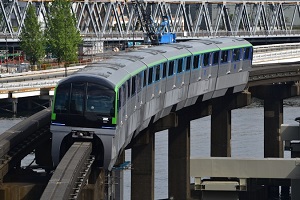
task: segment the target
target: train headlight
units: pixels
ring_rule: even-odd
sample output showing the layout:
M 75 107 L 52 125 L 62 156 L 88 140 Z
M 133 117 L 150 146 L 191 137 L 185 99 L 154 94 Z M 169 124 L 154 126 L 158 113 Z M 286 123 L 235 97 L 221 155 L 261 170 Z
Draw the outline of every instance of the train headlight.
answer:
M 105 124 L 109 122 L 109 118 L 108 117 L 104 117 L 102 118 L 103 122 L 104 124 L 105 122 Z
M 94 132 L 92 131 L 85 131 L 77 130 L 73 130 L 72 133 L 72 137 L 75 138 L 83 138 L 92 139 L 93 137 Z

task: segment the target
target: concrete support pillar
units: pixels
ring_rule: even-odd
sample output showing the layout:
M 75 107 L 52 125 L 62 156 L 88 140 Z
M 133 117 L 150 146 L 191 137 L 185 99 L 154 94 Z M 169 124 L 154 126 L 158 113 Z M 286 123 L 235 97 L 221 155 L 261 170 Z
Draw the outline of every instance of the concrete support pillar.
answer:
M 49 107 L 52 107 L 53 103 L 53 97 L 50 97 L 49 100 Z
M 12 99 L 12 108 L 13 114 L 17 114 L 17 107 L 18 99 Z
M 294 96 L 299 95 L 299 90 L 297 86 L 285 84 L 279 85 L 271 85 L 259 86 L 251 88 L 252 95 L 256 97 L 264 100 L 264 157 L 266 158 L 270 157 L 281 158 L 283 157 L 283 143 L 280 136 L 280 128 L 283 121 L 283 99 L 289 98 Z M 279 187 L 277 186 L 268 185 L 268 198 L 279 198 Z
M 155 154 L 154 147 L 154 133 L 150 130 L 140 133 L 137 137 L 135 143 L 132 148 L 131 157 L 132 165 L 133 167 L 131 171 L 131 200 L 141 200 L 139 199 L 148 200 L 154 200 L 154 152 Z
M 106 181 L 105 180 L 105 170 L 102 168 L 98 168 L 100 167 L 93 166 L 91 173 L 89 177 L 88 184 L 84 186 L 82 191 L 80 194 L 80 199 L 89 200 L 96 200 L 94 199 L 100 200 L 104 200 L 106 199 L 105 194 Z
M 292 179 L 291 182 L 291 200 L 299 200 L 300 198 L 300 189 L 299 191 L 300 185 L 300 179 Z
M 50 136 L 47 140 L 42 142 L 41 145 L 38 145 L 35 150 L 36 165 L 37 164 L 41 166 L 46 166 L 50 169 L 49 170 L 52 168 L 52 164 L 51 147 L 52 146 Z
M 283 84 L 278 85 L 268 85 L 252 87 L 250 89 L 252 96 L 259 98 L 264 100 L 264 157 L 279 157 L 279 158 L 283 157 L 283 143 L 280 137 L 280 127 L 283 122 L 283 99 L 284 99 L 299 95 L 299 88 L 294 85 Z
M 264 156 L 265 158 L 270 157 L 275 157 L 282 158 L 283 156 L 283 143 L 280 138 L 280 127 L 283 122 L 283 99 L 267 98 L 264 101 Z
M 32 110 L 32 103 L 31 99 L 28 99 L 27 102 L 27 110 Z
M 120 169 L 121 170 L 115 170 L 112 172 L 113 174 L 115 184 L 113 185 L 114 187 L 114 199 L 119 200 L 123 200 L 124 186 L 124 170 Z M 125 152 L 123 151 L 121 155 L 119 157 L 117 161 L 118 164 L 121 164 L 125 162 Z
M 178 127 L 169 129 L 169 135 L 168 139 L 169 144 L 168 149 L 168 179 L 169 195 L 169 199 L 190 199 L 190 139 L 190 123 L 185 116 L 181 113 L 178 118 Z
M 229 104 L 231 97 L 224 96 L 213 100 L 212 110 L 211 121 L 211 156 L 214 157 L 231 157 L 231 112 L 226 105 L 230 105 Z

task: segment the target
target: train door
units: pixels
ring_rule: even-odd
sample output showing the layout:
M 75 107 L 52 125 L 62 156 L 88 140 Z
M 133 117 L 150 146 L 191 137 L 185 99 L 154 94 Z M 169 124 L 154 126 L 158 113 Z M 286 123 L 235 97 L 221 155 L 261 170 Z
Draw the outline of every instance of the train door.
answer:
M 200 55 L 194 55 L 192 61 L 191 71 L 190 82 L 193 83 L 194 83 L 201 80 L 201 75 L 200 60 Z
M 126 119 L 126 105 L 125 107 L 126 103 L 126 84 L 124 83 L 119 89 L 119 123 L 117 124 L 122 125 L 125 123 Z
M 152 100 L 150 101 L 152 102 L 151 109 L 153 111 L 153 115 L 155 115 L 160 112 L 163 108 L 164 103 L 163 98 L 164 96 L 160 95 L 162 94 L 162 89 L 163 85 L 161 78 L 162 80 L 162 76 L 163 66 L 162 64 L 157 64 L 159 65 L 154 66 L 154 87 L 154 96 Z
M 130 114 L 129 112 L 130 110 L 131 105 L 129 99 L 130 101 L 130 79 L 126 81 L 125 84 L 125 89 L 126 93 L 125 91 L 126 99 L 126 104 L 125 108 L 126 107 L 125 111 L 126 115 L 125 113 L 125 119 L 127 120 Z
M 243 58 L 242 69 L 241 67 L 240 72 L 241 70 L 245 71 L 249 71 L 251 67 L 252 63 L 252 56 L 253 52 L 251 51 L 253 51 L 252 47 L 244 47 L 243 50 Z
M 241 57 L 242 53 L 241 48 L 235 48 L 237 49 L 233 49 L 232 52 L 232 62 L 230 72 L 233 73 L 237 73 L 241 68 L 242 70 L 242 66 L 240 60 L 241 62 Z
M 183 58 L 178 58 L 180 59 L 175 60 L 175 66 L 176 76 L 176 80 L 175 84 L 176 88 L 181 88 L 184 84 L 183 68 Z
M 168 60 L 167 75 L 166 86 L 166 90 L 164 102 L 164 108 L 166 108 L 171 109 L 171 105 L 173 105 L 176 101 L 177 103 L 177 99 L 174 95 L 174 91 L 176 88 L 176 82 L 175 65 L 175 60 L 170 60 L 169 62 Z
M 185 79 L 184 77 L 185 81 L 185 85 L 189 85 L 190 81 L 191 73 L 190 74 L 191 70 L 191 62 L 192 58 L 193 57 L 189 56 L 185 58 L 184 67 L 185 65 L 184 69 L 185 68 L 184 73 Z
M 219 66 L 220 55 L 220 51 L 214 51 L 216 52 L 211 52 L 210 55 L 211 59 L 210 63 L 211 61 L 211 74 L 212 78 L 216 78 L 218 76 Z
M 207 80 L 211 78 L 211 66 L 210 61 L 211 57 L 211 53 L 204 53 L 201 58 L 201 66 L 202 68 L 201 72 L 201 76 L 202 80 Z
M 160 82 L 161 76 L 162 67 L 159 63 L 159 65 L 154 66 L 154 89 L 153 93 L 155 98 L 159 97 L 159 96 L 161 92 L 161 80 Z
M 220 55 L 220 60 L 219 67 L 218 76 L 223 76 L 227 74 L 228 74 L 232 73 L 230 72 L 231 68 L 231 62 L 230 64 L 231 59 L 227 59 L 229 58 L 229 50 L 221 50 Z
M 167 93 L 169 91 L 171 91 L 176 87 L 175 82 L 175 62 L 174 60 L 170 60 L 168 63 L 167 76 L 167 80 L 166 89 Z
M 128 97 L 127 102 L 127 113 L 128 117 L 130 117 L 134 111 L 135 101 L 135 77 L 131 77 L 131 79 L 127 80 L 127 99 Z
M 161 94 L 165 94 L 166 90 L 167 76 L 167 62 L 165 62 L 161 64 L 161 70 L 162 68 L 161 72 L 162 70 L 161 75 L 161 81 L 160 79 L 161 85 Z
M 178 101 L 185 99 L 185 88 L 184 90 L 185 82 L 185 72 L 184 74 L 185 66 L 185 60 L 184 58 L 180 58 L 178 59 L 177 59 L 175 63 L 176 63 L 176 87 L 178 90 L 178 97 L 177 95 Z
M 154 96 L 154 70 L 155 69 L 153 66 L 148 68 L 147 79 L 147 87 L 146 102 L 149 102 Z
M 143 81 L 142 83 L 143 79 L 143 72 L 140 72 L 140 73 L 136 75 L 136 95 L 135 108 L 136 110 L 140 109 L 142 100 L 142 95 Z

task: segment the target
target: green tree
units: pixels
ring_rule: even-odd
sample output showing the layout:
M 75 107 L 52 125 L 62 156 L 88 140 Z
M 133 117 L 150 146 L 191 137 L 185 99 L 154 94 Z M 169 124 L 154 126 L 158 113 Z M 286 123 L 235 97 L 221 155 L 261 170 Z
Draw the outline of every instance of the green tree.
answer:
M 48 45 L 48 49 L 51 53 L 57 57 L 59 63 L 63 61 L 69 62 L 78 60 L 78 45 L 82 43 L 82 38 L 81 40 L 80 34 L 76 27 L 76 20 L 74 15 L 71 11 L 70 6 L 70 2 L 67 0 L 55 0 L 50 8 L 50 13 L 48 17 L 48 25 L 46 35 Z
M 24 22 L 24 26 L 22 27 L 22 31 L 19 37 L 20 41 L 20 45 L 21 49 L 25 52 L 27 58 L 30 62 L 30 63 L 35 65 L 40 59 L 44 57 L 45 53 L 45 42 L 43 32 L 41 29 L 41 25 L 38 21 L 36 14 L 36 10 L 34 6 L 30 5 L 28 8 Z

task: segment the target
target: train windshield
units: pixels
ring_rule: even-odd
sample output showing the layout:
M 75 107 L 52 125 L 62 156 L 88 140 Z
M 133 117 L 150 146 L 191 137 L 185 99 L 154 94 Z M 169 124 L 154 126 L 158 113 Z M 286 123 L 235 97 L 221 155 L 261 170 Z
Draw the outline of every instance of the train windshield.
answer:
M 104 87 L 100 85 L 92 84 L 88 84 L 87 87 L 86 107 L 86 111 L 89 112 L 100 113 L 105 116 L 113 116 L 114 114 L 114 103 L 115 93 L 114 91 Z
M 56 118 L 51 120 L 56 123 L 73 126 L 83 126 L 98 127 L 105 122 L 105 126 L 112 125 L 112 118 L 114 118 L 115 112 L 115 91 L 102 85 L 86 82 L 74 82 L 72 83 L 62 84 L 57 87 L 56 92 L 54 107 L 54 111 Z
M 55 113 L 70 113 L 77 114 L 85 112 L 91 112 L 100 114 L 103 116 L 114 116 L 114 103 L 115 93 L 114 91 L 103 86 L 91 83 L 74 83 L 62 85 L 57 88 L 56 95 L 54 110 Z

